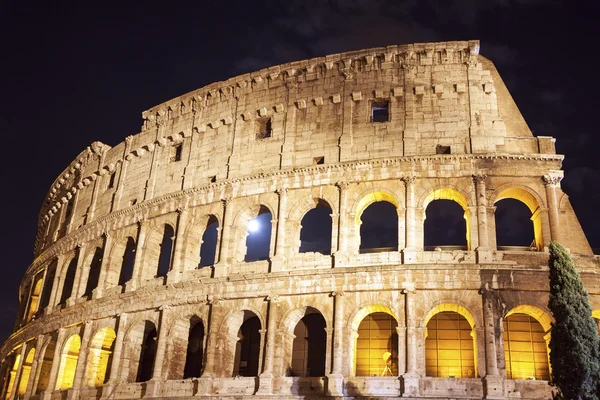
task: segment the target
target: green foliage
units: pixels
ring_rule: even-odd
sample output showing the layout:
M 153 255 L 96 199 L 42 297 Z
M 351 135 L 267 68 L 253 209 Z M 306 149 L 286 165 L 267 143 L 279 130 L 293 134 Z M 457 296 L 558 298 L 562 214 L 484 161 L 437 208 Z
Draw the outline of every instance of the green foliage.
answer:
M 550 349 L 550 360 L 552 368 L 552 383 L 556 388 L 555 399 L 597 399 L 600 395 L 598 391 L 600 380 L 600 340 L 597 326 L 592 317 L 592 311 L 587 293 L 569 254 L 560 244 L 553 242 L 549 245 L 550 255 L 549 262 L 550 296 L 548 306 L 556 319 L 551 332 Z

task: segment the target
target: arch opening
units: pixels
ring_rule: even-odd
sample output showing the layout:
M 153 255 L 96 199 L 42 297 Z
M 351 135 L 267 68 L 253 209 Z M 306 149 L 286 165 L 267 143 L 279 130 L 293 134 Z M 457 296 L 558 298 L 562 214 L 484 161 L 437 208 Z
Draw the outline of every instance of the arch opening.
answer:
M 67 268 L 64 278 L 63 284 L 63 288 L 60 300 L 60 304 L 64 304 L 67 299 L 71 297 L 74 284 L 77 264 L 77 257 L 74 257 L 70 262 Z
M 357 335 L 355 341 L 355 366 L 356 376 L 398 376 L 398 336 L 397 329 L 398 325 L 394 316 L 386 312 L 375 312 L 367 315 L 362 319 L 356 331 Z
M 242 376 L 246 377 L 257 376 L 259 371 L 260 347 L 261 336 L 260 334 L 261 324 L 259 319 L 253 312 L 245 311 L 243 316 L 244 320 L 239 329 L 237 337 L 234 360 L 233 376 Z
M 169 271 L 171 267 L 172 255 L 174 239 L 175 239 L 173 227 L 169 224 L 165 224 L 162 239 L 160 245 L 156 277 L 165 277 Z
M 464 316 L 455 311 L 441 311 L 432 315 L 427 324 L 425 347 L 426 377 L 442 377 L 471 378 L 476 377 L 477 373 L 475 358 L 475 336 L 473 327 Z
M 124 251 L 122 257 L 118 280 L 117 283 L 121 286 L 125 285 L 126 282 L 130 281 L 133 275 L 133 271 L 135 258 L 136 245 L 135 241 L 132 237 L 128 237 Z
M 268 260 L 270 256 L 271 235 L 272 227 L 272 214 L 265 206 L 261 206 L 258 215 L 247 223 L 246 227 L 247 231 L 246 242 L 246 253 L 244 259 L 245 262 L 250 262 L 264 260 Z
M 200 377 L 202 372 L 204 353 L 204 345 L 205 331 L 203 322 L 198 319 L 191 321 L 188 338 L 185 364 L 183 378 L 185 379 L 189 378 Z
M 64 390 L 73 387 L 76 369 L 79 357 L 81 342 L 80 336 L 76 334 L 69 337 L 66 341 L 61 352 L 59 368 L 55 390 Z
M 301 220 L 300 241 L 299 253 L 315 252 L 327 255 L 331 254 L 332 232 L 332 219 L 331 217 L 332 211 L 328 204 L 323 200 L 319 199 L 315 208 L 308 211 Z
M 324 318 L 317 310 L 306 315 L 298 321 L 294 330 L 294 338 L 292 348 L 291 371 L 292 376 L 310 377 L 325 376 L 326 338 L 326 323 Z
M 368 205 L 360 215 L 360 241 L 359 252 L 364 253 L 394 251 L 398 251 L 398 217 L 396 205 L 386 200 L 376 201 Z
M 13 393 L 17 385 L 15 383 L 17 373 L 21 360 L 20 354 L 13 353 L 9 358 L 9 366 L 10 364 L 11 358 L 14 358 L 14 362 L 12 362 L 12 368 L 8 372 L 5 377 L 6 381 L 5 388 L 5 399 L 9 399 L 12 398 Z
M 218 239 L 219 223 L 216 217 L 210 214 L 206 227 L 202 236 L 200 250 L 200 259 L 198 268 L 215 265 L 216 257 Z
M 494 203 L 497 207 L 495 215 L 497 246 L 509 246 L 512 244 L 503 244 L 515 241 L 512 236 L 517 236 L 516 227 L 520 227 L 519 234 L 523 236 L 519 242 L 526 243 L 525 237 L 532 239 L 526 244 L 518 244 L 522 246 L 536 247 L 538 251 L 543 249 L 542 225 L 539 201 L 528 191 L 522 188 L 507 188 L 500 192 Z M 513 235 L 505 238 L 505 230 Z M 529 214 L 523 209 L 523 204 L 528 208 Z M 531 235 L 531 222 L 533 225 L 533 235 Z
M 84 296 L 90 296 L 93 290 L 97 288 L 99 281 L 100 274 L 101 270 L 103 253 L 103 249 L 98 246 L 95 250 L 91 263 L 90 262 L 88 277 L 84 294 Z
M 137 372 L 135 382 L 145 382 L 151 379 L 152 377 L 154 366 L 157 347 L 157 329 L 153 322 L 149 321 L 144 321 L 143 330 L 138 330 L 134 333 L 137 335 L 141 334 L 139 349 L 139 355 Z
M 21 397 L 25 394 L 29 381 L 33 362 L 35 354 L 35 348 L 31 348 L 28 352 L 23 363 L 20 379 L 18 386 L 17 392 L 17 396 Z
M 110 377 L 110 367 L 112 363 L 112 357 L 114 349 L 116 334 L 112 328 L 107 327 L 98 331 L 91 340 L 88 357 L 88 364 L 86 370 L 86 385 L 89 387 L 98 387 L 107 382 Z
M 55 351 L 56 347 L 57 334 L 58 333 L 54 332 L 44 351 L 44 354 L 39 367 L 40 371 L 38 381 L 36 388 L 35 393 L 38 394 L 48 389 L 49 383 L 49 379 Z
M 506 368 L 506 374 L 509 379 L 540 380 L 549 380 L 550 374 L 548 355 L 547 335 L 543 326 L 537 319 L 530 315 L 524 313 L 512 312 L 503 319 Z
M 57 265 L 57 260 L 54 260 L 48 267 L 44 280 L 43 284 L 43 288 L 38 309 L 41 311 L 45 310 L 49 305 L 52 289 L 54 282 Z
M 42 277 L 39 273 L 38 276 L 36 276 L 32 291 L 31 290 L 25 322 L 30 321 L 38 310 L 39 300 L 42 289 Z

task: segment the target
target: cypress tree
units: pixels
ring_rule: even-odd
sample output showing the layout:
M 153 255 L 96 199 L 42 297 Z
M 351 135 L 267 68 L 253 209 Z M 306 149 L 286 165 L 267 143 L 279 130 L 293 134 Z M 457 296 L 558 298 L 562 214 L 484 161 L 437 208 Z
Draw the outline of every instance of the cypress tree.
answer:
M 552 368 L 552 384 L 556 387 L 555 399 L 597 399 L 600 376 L 600 339 L 598 335 L 598 329 L 593 319 L 588 294 L 578 273 L 574 266 L 570 256 L 560 244 L 551 241 L 549 248 L 550 253 L 549 262 L 550 294 L 548 306 L 554 316 L 555 322 L 551 331 L 550 350 L 550 360 Z

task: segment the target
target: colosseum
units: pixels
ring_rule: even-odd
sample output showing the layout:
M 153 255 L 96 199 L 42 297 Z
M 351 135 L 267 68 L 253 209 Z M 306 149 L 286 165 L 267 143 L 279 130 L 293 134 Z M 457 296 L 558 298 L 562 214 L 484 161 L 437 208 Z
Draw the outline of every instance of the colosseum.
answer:
M 112 147 L 96 141 L 78 155 L 53 183 L 41 208 L 33 260 L 19 287 L 20 307 L 15 330 L 0 349 L 2 399 L 74 399 L 205 398 L 384 397 L 498 399 L 550 399 L 548 345 L 553 317 L 548 310 L 547 244 L 558 240 L 570 251 L 588 289 L 595 315 L 600 317 L 600 257 L 594 256 L 566 194 L 561 189 L 563 156 L 555 153 L 555 138 L 532 134 L 492 62 L 480 55 L 478 40 L 402 45 L 355 51 L 280 65 L 208 85 L 144 111 L 141 132 Z M 499 206 L 509 200 L 526 208 L 525 225 L 531 232 L 531 245 L 514 247 L 501 242 Z M 458 209 L 459 223 L 444 228 L 425 216 L 434 204 L 449 204 Z M 462 243 L 431 243 L 431 229 L 460 231 Z

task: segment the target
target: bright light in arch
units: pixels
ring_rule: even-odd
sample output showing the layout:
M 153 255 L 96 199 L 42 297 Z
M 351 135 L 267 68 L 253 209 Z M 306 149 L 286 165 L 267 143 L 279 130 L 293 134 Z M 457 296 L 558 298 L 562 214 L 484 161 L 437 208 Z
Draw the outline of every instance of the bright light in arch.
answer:
M 252 232 L 256 232 L 259 230 L 260 226 L 259 222 L 255 219 L 252 220 L 247 223 L 247 228 L 249 232 L 254 233 Z

